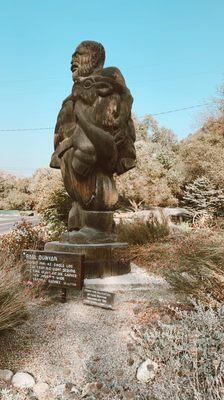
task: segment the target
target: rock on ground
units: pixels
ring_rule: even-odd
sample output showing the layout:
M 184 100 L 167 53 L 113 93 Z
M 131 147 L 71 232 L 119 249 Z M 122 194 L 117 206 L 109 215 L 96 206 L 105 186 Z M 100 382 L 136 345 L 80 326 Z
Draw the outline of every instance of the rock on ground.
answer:
M 6 369 L 2 369 L 1 371 L 0 369 L 0 381 L 9 382 L 10 382 L 13 376 L 13 372 L 10 370 Z
M 12 384 L 14 387 L 23 389 L 24 388 L 31 388 L 35 385 L 35 381 L 33 377 L 28 373 L 24 372 L 18 372 L 13 376 L 12 380 Z
M 49 385 L 47 383 L 43 382 L 40 382 L 36 383 L 33 387 L 33 391 L 34 395 L 38 398 L 43 397 L 41 396 L 46 395 L 49 390 Z
M 141 383 L 146 383 L 155 378 L 156 373 L 158 369 L 158 364 L 153 361 L 149 359 L 146 359 L 138 368 L 137 373 L 137 377 L 138 381 L 143 382 Z

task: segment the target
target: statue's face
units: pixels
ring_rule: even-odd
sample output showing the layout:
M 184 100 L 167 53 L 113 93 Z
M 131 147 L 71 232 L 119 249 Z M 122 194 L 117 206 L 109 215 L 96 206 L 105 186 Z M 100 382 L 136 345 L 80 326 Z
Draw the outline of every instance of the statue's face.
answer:
M 85 46 L 81 44 L 77 48 L 72 56 L 71 66 L 72 76 L 74 81 L 81 77 L 85 77 L 88 76 L 94 72 L 98 65 L 98 58 L 96 52 Z

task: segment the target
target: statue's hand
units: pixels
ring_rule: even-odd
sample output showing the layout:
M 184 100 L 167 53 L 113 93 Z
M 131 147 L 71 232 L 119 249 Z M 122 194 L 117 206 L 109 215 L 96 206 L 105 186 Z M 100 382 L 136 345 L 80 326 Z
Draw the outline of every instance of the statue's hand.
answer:
M 52 155 L 50 165 L 51 169 L 52 168 L 60 169 L 61 161 L 59 157 L 58 158 L 58 153 L 56 152 L 55 151 Z
M 76 151 L 73 156 L 72 163 L 73 170 L 79 175 L 85 177 L 89 175 L 92 171 L 94 167 L 94 165 L 92 165 L 86 162 L 79 157 L 78 151 Z
M 123 145 L 126 141 L 128 137 L 127 133 L 126 133 L 125 129 L 121 129 L 115 134 L 114 139 L 114 140 L 117 146 Z

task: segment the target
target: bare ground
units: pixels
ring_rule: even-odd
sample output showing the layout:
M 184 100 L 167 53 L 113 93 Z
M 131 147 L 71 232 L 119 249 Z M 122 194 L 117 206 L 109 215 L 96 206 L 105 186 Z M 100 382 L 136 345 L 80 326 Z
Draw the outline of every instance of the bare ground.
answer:
M 148 290 L 128 291 L 121 291 L 116 293 L 115 311 L 107 310 L 83 304 L 80 295 L 76 296 L 72 295 L 67 303 L 61 304 L 49 298 L 33 303 L 29 320 L 17 329 L 2 336 L 1 341 L 0 368 L 10 369 L 14 372 L 19 371 L 25 371 L 31 373 L 37 381 L 47 382 L 51 387 L 69 382 L 75 385 L 79 394 L 83 393 L 83 389 L 88 383 L 95 382 L 99 383 L 100 390 L 98 395 L 91 398 L 114 399 L 144 399 L 147 394 L 147 384 L 139 383 L 136 378 L 136 370 L 141 362 L 132 340 L 132 327 L 147 324 L 150 318 L 156 320 L 159 314 L 163 317 L 163 311 L 168 304 L 176 301 L 165 284 L 156 285 L 152 283 Z

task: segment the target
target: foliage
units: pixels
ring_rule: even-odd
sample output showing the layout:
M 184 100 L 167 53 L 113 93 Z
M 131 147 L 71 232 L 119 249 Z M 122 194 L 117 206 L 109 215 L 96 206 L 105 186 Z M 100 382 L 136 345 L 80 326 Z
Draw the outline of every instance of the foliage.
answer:
M 25 220 L 20 221 L 22 222 L 17 223 L 14 227 L 9 233 L 5 234 L 0 237 L 0 250 L 1 254 L 3 254 L 5 258 L 10 260 L 12 264 L 20 260 L 22 251 L 25 249 L 43 249 L 45 243 L 51 239 L 51 233 L 47 227 L 41 224 L 34 226 L 29 222 Z
M 187 207 L 193 211 L 196 211 L 201 213 L 216 214 L 220 213 L 223 209 L 224 212 L 224 191 L 221 189 L 216 189 L 213 183 L 211 183 L 206 177 L 202 176 L 197 178 L 196 178 L 194 182 L 186 186 L 183 197 L 183 203 L 185 207 Z
M 148 117 L 142 121 L 135 120 L 135 123 L 137 139 L 135 144 L 137 157 L 136 168 L 116 178 L 116 183 L 120 194 L 125 198 L 129 198 L 136 201 L 137 203 L 141 201 L 148 205 L 156 205 L 165 206 L 177 204 L 177 200 L 173 194 L 173 190 L 178 178 L 170 169 L 171 165 L 175 165 L 176 147 L 172 144 L 167 145 L 166 139 L 154 142 L 148 134 L 149 122 L 149 117 Z M 165 128 L 159 128 L 157 124 L 155 130 L 160 129 L 161 137 L 166 136 Z
M 5 209 L 12 210 L 10 209 L 25 210 L 29 210 L 33 208 L 33 203 L 30 195 L 29 186 L 30 180 L 27 178 L 19 178 L 6 173 L 0 171 L 0 209 Z
M 135 329 L 134 334 L 142 357 L 147 357 L 159 364 L 159 369 L 155 378 L 149 387 L 150 399 L 157 400 L 165 400 L 169 399 L 180 400 L 222 400 L 224 391 L 224 368 L 223 349 L 224 335 L 223 331 L 224 317 L 224 309 L 221 304 L 217 304 L 216 308 L 204 307 L 203 305 L 194 303 L 195 311 L 190 311 L 170 310 L 176 314 L 177 320 L 171 324 L 165 324 L 159 321 L 157 325 L 153 324 L 142 331 Z
M 161 222 L 154 219 L 144 222 L 140 220 L 132 223 L 119 223 L 117 227 L 118 240 L 122 242 L 127 242 L 131 244 L 142 244 L 156 241 L 168 235 L 169 233 L 169 228 L 165 220 Z
M 68 216 L 69 211 L 71 207 L 71 200 L 66 191 L 63 184 L 60 171 L 56 171 L 52 169 L 47 168 L 37 170 L 33 177 L 32 182 L 30 188 L 33 198 L 35 202 L 35 208 L 39 214 L 43 217 L 44 221 L 48 224 L 50 228 L 55 234 L 55 236 L 59 236 L 66 228 Z
M 173 289 L 177 292 L 184 293 L 189 296 L 192 295 L 197 298 L 206 303 L 213 299 L 220 301 L 224 301 L 224 280 L 223 276 L 224 272 L 224 251 L 223 247 L 224 233 L 223 231 L 217 232 L 216 230 L 213 234 L 211 230 L 201 230 L 193 232 L 189 235 L 185 235 L 176 239 L 175 255 L 173 264 L 169 263 L 169 268 L 165 269 L 163 273 Z
M 10 264 L 2 254 L 0 261 L 0 331 L 6 330 L 11 328 L 24 321 L 27 316 L 27 299 L 25 296 L 23 288 L 20 281 L 20 273 L 18 267 L 10 268 Z
M 179 155 L 180 157 L 180 163 L 184 166 L 183 170 L 182 181 L 183 185 L 194 181 L 196 178 L 204 176 L 205 177 L 218 188 L 223 189 L 224 187 L 224 165 L 223 161 L 224 145 L 224 114 L 222 113 L 217 116 L 208 118 L 204 125 L 195 134 L 191 135 L 181 143 Z

